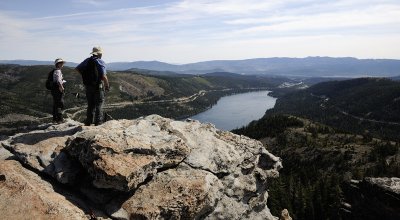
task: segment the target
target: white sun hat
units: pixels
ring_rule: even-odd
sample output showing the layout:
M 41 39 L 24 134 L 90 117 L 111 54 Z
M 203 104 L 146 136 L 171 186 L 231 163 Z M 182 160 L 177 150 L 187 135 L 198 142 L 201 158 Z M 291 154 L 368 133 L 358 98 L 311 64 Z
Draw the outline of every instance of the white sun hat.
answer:
M 99 46 L 95 46 L 94 48 L 93 46 L 92 52 L 90 54 L 96 55 L 103 54 L 103 51 L 101 47 Z
M 54 62 L 54 64 L 60 63 L 63 62 L 61 63 L 66 63 L 66 61 L 65 61 L 61 58 L 57 58 Z

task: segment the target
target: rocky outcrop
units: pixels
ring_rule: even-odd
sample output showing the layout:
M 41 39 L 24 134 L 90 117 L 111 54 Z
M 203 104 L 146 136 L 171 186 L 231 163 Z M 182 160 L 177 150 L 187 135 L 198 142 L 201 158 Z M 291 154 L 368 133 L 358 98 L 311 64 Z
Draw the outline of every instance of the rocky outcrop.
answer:
M 388 178 L 390 177 L 376 178 L 367 178 L 369 177 L 365 178 L 365 182 L 366 182 L 371 185 L 374 186 L 381 188 L 389 193 L 400 196 L 400 178 L 396 177 Z
M 143 120 L 129 121 L 125 120 L 108 122 L 99 127 L 91 127 L 75 135 L 73 140 L 68 143 L 66 149 L 69 155 L 78 159 L 80 163 L 93 179 L 93 184 L 98 188 L 106 188 L 115 189 L 121 191 L 130 191 L 134 189 L 148 178 L 155 175 L 157 171 L 176 166 L 188 156 L 190 151 L 188 147 L 181 138 L 173 134 L 167 129 L 161 126 L 168 126 L 161 123 L 167 120 L 156 117 L 154 118 L 158 120 Z
M 63 183 L 68 183 L 68 171 L 73 172 L 77 172 L 76 165 L 70 162 L 68 155 L 61 151 L 65 146 L 68 139 L 73 135 L 82 130 L 82 124 L 72 120 L 67 120 L 66 123 L 55 125 L 45 125 L 32 132 L 26 133 L 21 133 L 13 136 L 1 142 L 1 146 L 7 149 L 20 161 L 25 165 L 38 172 L 43 172 L 49 174 Z M 67 169 L 68 165 L 71 168 Z
M 2 219 L 84 219 L 88 217 L 84 212 L 69 200 L 78 200 L 72 196 L 66 197 L 67 193 L 62 195 L 54 190 L 53 186 L 49 183 L 45 181 L 36 174 L 22 167 L 21 164 L 16 161 L 10 160 L 0 160 L 0 211 Z
M 345 200 L 342 211 L 342 215 L 344 219 L 400 219 L 400 178 L 394 177 L 391 178 L 385 177 L 383 178 L 365 178 L 364 180 L 360 181 L 353 180 L 345 185 L 343 188 Z
M 190 120 L 186 121 L 175 121 L 154 115 L 134 120 L 109 121 L 98 127 L 87 127 L 75 121 L 68 121 L 63 124 L 51 126 L 35 131 L 10 137 L 0 143 L 4 148 L 0 158 L 2 163 L 12 163 L 20 166 L 19 172 L 28 172 L 49 185 L 58 185 L 63 189 L 51 192 L 60 195 L 69 194 L 77 198 L 65 201 L 71 201 L 64 217 L 77 219 L 88 218 L 94 212 L 99 216 L 106 217 L 102 212 L 92 210 L 104 210 L 109 218 L 124 219 L 274 219 L 266 205 L 268 197 L 267 186 L 267 179 L 279 176 L 278 170 L 282 167 L 280 159 L 269 153 L 259 141 L 216 129 L 213 125 Z M 12 159 L 20 161 L 29 170 L 25 170 Z M 32 176 L 25 174 L 27 183 Z M 41 195 L 42 191 L 36 191 L 36 195 Z M 5 171 L 0 171 L 2 176 Z M 42 218 L 47 218 L 44 213 Z M 29 201 L 28 197 L 23 201 Z
M 125 201 L 119 210 L 113 211 L 114 204 L 110 204 L 108 209 L 112 216 L 121 218 L 146 219 L 199 219 L 206 216 L 212 212 L 220 199 L 218 191 L 222 186 L 219 182 L 217 177 L 205 171 L 199 170 L 195 170 L 185 165 L 181 165 L 175 169 L 170 169 L 155 176 L 156 177 L 145 186 L 139 188 L 132 197 Z

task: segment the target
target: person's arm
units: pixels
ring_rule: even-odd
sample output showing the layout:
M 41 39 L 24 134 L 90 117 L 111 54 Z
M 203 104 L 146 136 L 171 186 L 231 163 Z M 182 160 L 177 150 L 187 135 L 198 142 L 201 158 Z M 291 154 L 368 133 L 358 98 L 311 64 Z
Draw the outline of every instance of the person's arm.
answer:
M 103 75 L 101 80 L 103 81 L 106 92 L 107 90 L 108 92 L 110 87 L 109 82 L 107 76 L 106 65 L 104 61 L 100 59 L 95 60 L 97 61 L 99 74 Z
M 64 89 L 63 84 L 59 84 L 59 90 L 62 94 L 64 91 Z
M 104 74 L 102 79 L 104 83 L 105 89 L 107 91 L 109 91 L 110 87 L 108 79 L 106 75 L 105 76 Z

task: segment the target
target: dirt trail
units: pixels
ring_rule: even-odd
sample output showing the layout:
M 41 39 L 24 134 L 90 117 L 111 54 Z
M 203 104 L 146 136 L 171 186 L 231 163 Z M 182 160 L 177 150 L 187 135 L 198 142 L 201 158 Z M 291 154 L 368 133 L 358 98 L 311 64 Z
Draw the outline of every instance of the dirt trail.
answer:
M 136 104 L 155 103 L 186 103 L 191 102 L 204 95 L 209 92 L 218 91 L 224 91 L 233 90 L 231 89 L 225 89 L 221 90 L 208 90 L 210 91 L 201 90 L 197 93 L 194 94 L 190 96 L 178 98 L 162 100 L 148 101 L 131 101 L 133 102 L 127 101 L 121 102 L 108 104 L 104 106 L 104 109 L 110 109 L 126 107 L 127 106 Z M 71 108 L 64 110 L 64 112 L 70 111 L 74 111 L 74 113 L 68 115 L 69 117 L 73 119 L 79 114 L 85 111 L 86 111 L 87 105 L 83 106 Z

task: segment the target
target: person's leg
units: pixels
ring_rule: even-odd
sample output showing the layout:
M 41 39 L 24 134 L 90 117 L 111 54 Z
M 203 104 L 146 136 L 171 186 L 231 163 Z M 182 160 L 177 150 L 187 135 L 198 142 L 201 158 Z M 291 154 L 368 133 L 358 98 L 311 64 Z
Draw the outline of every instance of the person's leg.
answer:
M 52 96 L 53 100 L 53 105 L 52 112 L 53 118 L 53 122 L 56 122 L 57 120 L 57 100 L 56 95 L 54 91 L 51 91 Z
M 104 119 L 103 112 L 103 107 L 105 96 L 104 97 L 104 92 L 101 88 L 100 90 L 96 92 L 96 98 L 95 96 L 96 101 L 95 110 L 95 125 L 99 125 L 103 123 L 103 117 Z
M 56 108 L 57 121 L 61 122 L 63 121 L 62 112 L 63 108 L 64 110 L 64 94 L 58 91 L 57 98 L 57 110 Z
M 88 126 L 93 123 L 93 119 L 95 107 L 95 95 L 94 90 L 92 87 L 88 86 L 86 86 L 86 91 L 87 105 L 87 109 L 86 116 L 85 125 Z

